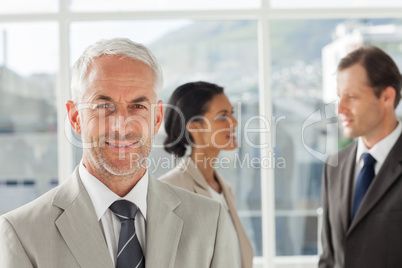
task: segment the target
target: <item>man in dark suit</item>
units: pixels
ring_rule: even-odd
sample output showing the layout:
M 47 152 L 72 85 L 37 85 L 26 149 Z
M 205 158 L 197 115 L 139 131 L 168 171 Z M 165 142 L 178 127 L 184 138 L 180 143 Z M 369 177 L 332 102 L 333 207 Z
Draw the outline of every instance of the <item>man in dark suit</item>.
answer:
M 338 112 L 342 121 L 343 132 L 346 137 L 358 139 L 335 155 L 331 156 L 324 168 L 323 177 L 323 205 L 322 252 L 319 263 L 319 268 L 330 267 L 365 268 L 402 267 L 402 135 L 402 125 L 397 119 L 395 110 L 401 97 L 401 75 L 394 61 L 380 49 L 375 47 L 362 47 L 352 52 L 342 59 L 338 66 L 337 87 L 339 98 Z M 336 167 L 329 164 L 334 162 L 336 157 L 339 163 Z

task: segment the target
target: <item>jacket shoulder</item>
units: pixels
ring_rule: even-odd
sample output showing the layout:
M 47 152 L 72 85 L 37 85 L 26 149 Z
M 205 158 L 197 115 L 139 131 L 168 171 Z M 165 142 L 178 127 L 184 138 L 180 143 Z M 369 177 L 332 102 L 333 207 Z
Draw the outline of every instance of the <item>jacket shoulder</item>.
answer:
M 336 153 L 329 156 L 327 162 L 331 163 L 332 162 L 336 159 L 340 161 L 334 161 L 336 162 L 342 162 L 342 160 L 344 160 L 352 153 L 356 150 L 357 146 L 357 141 L 354 141 L 349 144 L 344 148 L 340 150 Z
M 159 181 L 156 183 L 161 184 L 157 187 L 163 187 L 165 192 L 168 191 L 177 198 L 180 202 L 180 206 L 177 207 L 175 211 L 177 212 L 181 211 L 184 214 L 188 214 L 190 215 L 198 211 L 202 213 L 208 213 L 208 211 L 212 212 L 214 211 L 219 213 L 220 209 L 220 203 L 210 198 L 200 195 L 181 187 L 176 186 L 171 184 L 165 183 Z
M 21 221 L 33 223 L 41 219 L 48 218 L 52 212 L 56 208 L 52 205 L 52 201 L 59 187 L 57 187 L 47 192 L 41 196 L 30 202 L 26 204 L 3 215 L 3 217 L 7 219 L 11 224 L 17 223 Z M 61 210 L 57 207 L 55 211 L 59 212 Z
M 169 171 L 157 179 L 167 184 L 182 188 L 192 192 L 193 190 L 194 185 L 194 181 L 189 177 L 188 170 L 184 170 L 177 167 L 175 167 L 175 168 Z

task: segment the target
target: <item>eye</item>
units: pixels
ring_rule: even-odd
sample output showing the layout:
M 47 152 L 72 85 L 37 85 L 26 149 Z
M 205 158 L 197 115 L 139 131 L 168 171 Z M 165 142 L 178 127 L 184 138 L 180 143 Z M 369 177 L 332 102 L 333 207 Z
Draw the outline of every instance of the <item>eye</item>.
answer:
M 109 104 L 99 104 L 96 108 L 100 109 L 104 109 L 109 108 Z
M 228 116 L 225 114 L 221 115 L 220 115 L 216 117 L 215 116 L 215 120 L 227 120 Z
M 112 103 L 101 103 L 103 104 L 98 104 L 96 107 L 96 109 L 102 110 L 106 110 L 106 109 L 110 111 L 111 112 L 115 111 L 116 109 L 116 105 Z
M 133 104 L 129 106 L 131 107 L 129 108 L 134 109 L 138 109 L 143 110 L 141 109 L 146 109 L 148 108 L 144 105 L 140 104 Z

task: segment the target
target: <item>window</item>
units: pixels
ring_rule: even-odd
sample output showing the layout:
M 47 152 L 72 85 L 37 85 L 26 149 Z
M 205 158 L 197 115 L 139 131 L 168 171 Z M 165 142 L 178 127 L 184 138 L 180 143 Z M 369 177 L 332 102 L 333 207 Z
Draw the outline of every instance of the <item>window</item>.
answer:
M 38 0 L 34 1 L 26 0 L 16 0 L 10 1 L 4 0 L 0 0 L 0 4 L 1 8 L 0 10 L 0 14 L 6 14 L 35 13 L 54 13 L 58 11 L 58 1 L 50 0 Z
M 332 31 L 340 20 L 275 20 L 271 22 L 272 58 L 271 70 L 272 84 L 272 99 L 273 113 L 278 122 L 276 130 L 275 151 L 278 157 L 286 160 L 286 168 L 275 169 L 276 247 L 277 256 L 312 255 L 318 255 L 318 223 L 317 210 L 320 206 L 321 198 L 321 177 L 323 165 L 328 155 L 337 151 L 338 131 L 334 103 L 323 103 L 322 74 L 322 62 L 321 53 L 323 46 L 332 42 Z
M 1 95 L 0 104 L 0 140 L 2 147 L 0 154 L 0 210 L 1 214 L 20 206 L 42 194 L 57 184 L 58 178 L 57 124 L 56 117 L 57 110 L 56 103 L 56 78 L 58 70 L 58 47 L 57 38 L 58 32 L 56 23 L 36 23 L 24 24 L 17 23 L 13 24 L 0 24 L 0 88 Z
M 344 147 L 350 140 L 344 138 L 342 134 L 338 135 L 338 125 L 335 111 L 337 95 L 336 90 L 336 69 L 338 61 L 349 52 L 362 45 L 374 45 L 384 49 L 402 68 L 402 62 L 400 41 L 402 36 L 397 33 L 401 27 L 399 19 L 317 19 L 315 20 L 273 20 L 271 24 L 272 56 L 271 67 L 273 106 L 274 116 L 281 119 L 277 126 L 275 151 L 278 157 L 284 157 L 287 165 L 286 169 L 275 169 L 276 247 L 277 256 L 312 255 L 318 254 L 320 236 L 317 231 L 319 224 L 319 212 L 321 197 L 321 178 L 323 165 L 329 155 Z M 402 114 L 399 107 L 398 114 Z

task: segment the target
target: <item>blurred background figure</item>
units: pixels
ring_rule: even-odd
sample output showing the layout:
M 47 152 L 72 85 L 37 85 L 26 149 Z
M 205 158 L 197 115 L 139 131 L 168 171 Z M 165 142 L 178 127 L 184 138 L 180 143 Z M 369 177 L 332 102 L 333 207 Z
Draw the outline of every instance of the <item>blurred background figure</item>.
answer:
M 322 201 L 323 213 L 322 240 L 322 252 L 319 263 L 320 268 L 342 267 L 346 268 L 363 267 L 367 268 L 384 267 L 402 267 L 402 257 L 398 249 L 402 248 L 402 164 L 402 126 L 395 112 L 401 98 L 402 81 L 400 71 L 391 57 L 382 50 L 374 46 L 364 46 L 353 51 L 343 58 L 338 65 L 337 80 L 337 92 L 339 96 L 338 113 L 342 122 L 344 136 L 348 138 L 356 138 L 357 140 L 330 157 L 324 167 L 322 187 L 323 191 Z M 337 159 L 337 165 L 332 165 L 333 161 Z
M 253 249 L 239 218 L 235 206 L 235 194 L 228 182 L 216 171 L 215 167 L 219 162 L 218 157 L 220 150 L 232 150 L 237 148 L 236 138 L 234 134 L 237 122 L 233 115 L 233 108 L 222 87 L 215 84 L 200 81 L 187 83 L 180 86 L 174 91 L 166 106 L 165 123 L 164 123 L 167 136 L 164 143 L 164 147 L 166 151 L 180 158 L 176 167 L 161 177 L 162 181 L 216 200 L 222 204 L 224 209 L 230 216 L 232 220 L 231 230 L 234 243 L 238 244 L 238 252 L 237 261 L 245 268 L 252 267 L 253 259 Z M 187 147 L 191 147 L 191 154 L 185 156 Z

